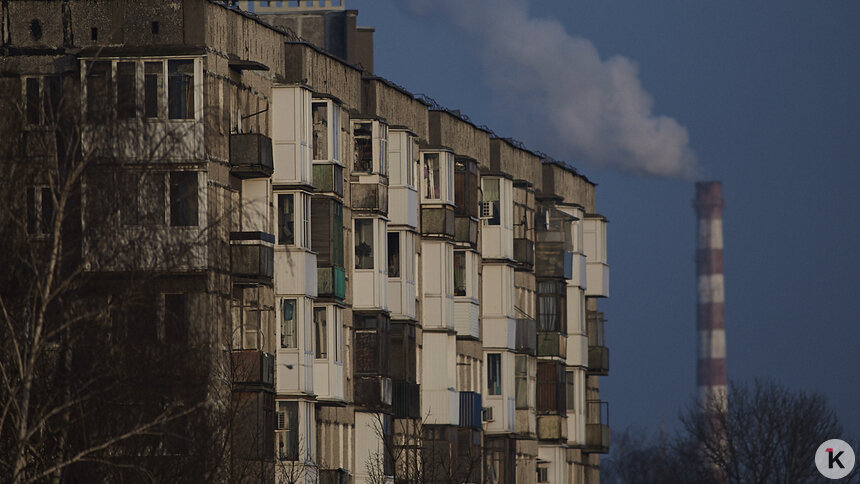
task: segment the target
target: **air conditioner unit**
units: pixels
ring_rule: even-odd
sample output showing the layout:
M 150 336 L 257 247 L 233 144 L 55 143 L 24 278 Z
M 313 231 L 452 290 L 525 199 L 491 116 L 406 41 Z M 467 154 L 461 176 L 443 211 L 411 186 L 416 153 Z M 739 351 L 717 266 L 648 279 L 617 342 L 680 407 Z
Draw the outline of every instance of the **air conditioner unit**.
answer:
M 494 421 L 493 408 L 494 407 L 482 407 L 482 420 L 488 422 Z
M 484 201 L 480 202 L 479 213 L 479 217 L 483 220 L 487 220 L 493 218 L 495 214 L 495 207 L 492 201 Z

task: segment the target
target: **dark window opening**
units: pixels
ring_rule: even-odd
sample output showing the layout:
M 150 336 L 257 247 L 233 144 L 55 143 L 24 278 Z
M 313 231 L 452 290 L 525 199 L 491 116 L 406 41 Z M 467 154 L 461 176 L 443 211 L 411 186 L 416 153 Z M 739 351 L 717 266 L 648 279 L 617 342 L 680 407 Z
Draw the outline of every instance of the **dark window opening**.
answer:
M 49 233 L 53 220 L 53 213 L 54 213 L 52 193 L 49 187 L 29 187 L 27 191 L 27 232 L 31 235 L 45 235 Z
M 151 23 L 151 30 L 152 34 L 159 34 L 159 23 L 158 21 L 154 21 L 152 22 Z
M 400 236 L 399 232 L 388 232 L 388 276 L 392 278 L 400 278 Z
M 170 174 L 170 218 L 172 226 L 198 226 L 198 189 L 197 172 L 174 172 Z
M 132 62 L 117 62 L 117 116 L 121 119 L 127 119 L 136 117 L 136 100 L 137 96 L 136 75 L 136 63 Z
M 295 242 L 294 218 L 295 214 L 294 207 L 294 194 L 278 194 L 278 213 L 279 217 L 278 224 L 278 243 L 282 245 L 293 245 Z
M 374 225 L 372 219 L 355 219 L 355 232 L 354 236 L 355 242 L 355 269 L 374 269 Z
M 282 312 L 281 317 L 281 334 L 280 336 L 282 348 L 297 348 L 296 308 L 296 299 L 283 299 L 281 307 Z
M 487 367 L 488 395 L 501 395 L 502 391 L 501 358 L 500 354 L 487 354 Z
M 538 283 L 538 332 L 561 332 L 566 331 L 565 318 L 565 293 L 566 289 L 564 284 L 558 281 L 543 281 Z
M 26 117 L 28 124 L 40 124 L 41 118 L 40 120 L 41 107 L 40 102 L 41 98 L 40 93 L 40 83 L 38 78 L 26 78 L 26 92 L 25 96 L 26 100 Z
M 37 41 L 41 39 L 43 32 L 42 25 L 41 21 L 37 19 L 33 19 L 30 24 L 30 35 L 33 40 Z
M 279 460 L 285 460 L 294 461 L 299 459 L 299 438 L 298 431 L 299 427 L 298 416 L 298 402 L 278 402 L 277 417 L 277 434 L 278 456 Z
M 354 162 L 353 171 L 369 173 L 373 168 L 372 141 L 372 123 L 359 123 L 355 125 L 353 134 L 355 139 Z
M 94 41 L 98 41 L 98 28 L 94 27 L 92 27 L 91 30 L 91 40 Z
M 111 73 L 111 63 L 108 61 L 99 61 L 89 64 L 89 70 L 87 74 L 87 114 L 90 121 L 97 121 L 102 118 L 107 114 L 108 100 L 111 99 L 110 83 Z
M 320 308 L 314 308 L 313 318 L 316 343 L 315 357 L 323 359 L 327 358 L 327 317 L 326 308 L 322 307 Z
M 461 251 L 455 251 L 453 259 L 454 271 L 454 296 L 466 296 L 467 281 L 466 262 L 465 252 Z
M 194 115 L 194 60 L 168 60 L 168 103 L 169 119 L 193 119 Z
M 144 114 L 146 118 L 157 118 L 161 116 L 161 99 L 163 87 L 163 62 L 146 62 L 144 65 Z

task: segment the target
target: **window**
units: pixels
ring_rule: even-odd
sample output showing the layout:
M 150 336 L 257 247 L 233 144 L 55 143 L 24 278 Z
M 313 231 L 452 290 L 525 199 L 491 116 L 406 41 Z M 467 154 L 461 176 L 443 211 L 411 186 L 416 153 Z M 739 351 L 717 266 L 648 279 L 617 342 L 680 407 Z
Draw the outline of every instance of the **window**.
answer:
M 147 118 L 157 118 L 162 117 L 161 113 L 162 111 L 163 81 L 164 75 L 162 62 L 144 62 L 144 116 Z
M 424 198 L 426 199 L 437 200 L 441 198 L 440 188 L 441 182 L 440 176 L 439 155 L 438 153 L 428 153 L 424 155 L 424 169 L 423 173 L 424 187 Z
M 53 196 L 50 187 L 28 187 L 27 192 L 27 233 L 34 236 L 45 236 L 50 233 L 52 228 L 54 207 L 53 204 Z
M 544 464 L 537 466 L 537 483 L 544 483 L 549 482 L 548 473 L 548 466 Z
M 391 278 L 400 278 L 400 232 L 388 232 L 388 276 Z
M 356 123 L 353 129 L 354 143 L 354 162 L 353 171 L 365 173 L 370 173 L 373 169 L 372 129 L 372 122 Z
M 453 256 L 454 286 L 454 296 L 466 296 L 467 279 L 466 264 L 466 255 L 464 251 L 455 251 Z
M 285 245 L 295 245 L 295 232 L 294 217 L 295 213 L 294 206 L 294 194 L 278 194 L 278 244 Z
M 324 102 L 312 102 L 313 139 L 312 143 L 313 149 L 313 160 L 328 160 L 329 136 L 328 109 L 328 103 Z
M 564 284 L 558 281 L 539 281 L 538 286 L 538 332 L 562 332 L 566 331 L 564 317 L 564 313 L 565 305 L 564 296 L 566 288 Z
M 40 124 L 41 120 L 41 106 L 40 83 L 38 78 L 26 78 L 26 91 L 25 95 L 26 105 L 26 118 L 28 123 L 33 125 Z
M 98 28 L 94 27 L 92 27 L 91 30 L 91 41 L 98 41 Z
M 516 408 L 519 409 L 527 409 L 529 405 L 528 364 L 528 357 L 525 355 L 517 355 L 515 358 L 515 386 Z
M 189 323 L 186 302 L 186 294 L 165 294 L 165 315 L 164 320 L 166 341 L 171 344 L 181 345 L 183 346 L 188 344 Z
M 302 242 L 302 246 L 306 248 L 311 248 L 311 198 L 306 195 L 300 195 L 302 202 L 302 211 L 303 231 L 301 235 Z
M 190 172 L 185 171 L 170 173 L 170 222 L 171 226 L 198 226 L 198 187 L 197 172 Z
M 463 157 L 458 157 L 455 163 L 455 214 L 463 216 L 479 217 L 478 210 L 478 178 L 477 163 L 473 160 Z
M 355 242 L 355 269 L 374 269 L 374 262 L 373 219 L 355 219 L 355 232 L 354 236 Z
M 278 402 L 277 415 L 277 428 L 276 432 L 277 436 L 278 456 L 279 460 L 289 460 L 293 461 L 298 460 L 299 449 L 298 422 L 298 402 Z
M 281 305 L 281 329 L 280 333 L 281 343 L 281 348 L 297 348 L 296 307 L 296 299 L 283 299 Z
M 383 176 L 388 174 L 387 145 L 388 127 L 383 124 L 378 124 L 379 132 L 379 137 L 377 140 L 378 145 L 377 149 L 379 154 L 379 171 Z
M 90 121 L 96 121 L 105 117 L 107 107 L 106 100 L 111 98 L 110 86 L 111 72 L 111 61 L 97 61 L 89 63 L 89 69 L 86 77 L 87 99 L 87 115 Z
M 564 366 L 554 361 L 539 361 L 537 367 L 537 412 L 564 414 L 566 409 L 566 391 L 565 384 L 566 378 Z
M 496 226 L 500 225 L 500 210 L 501 206 L 500 201 L 500 183 L 499 179 L 483 179 L 483 193 L 484 201 L 493 205 L 493 213 L 491 218 L 487 220 L 488 225 L 494 225 Z
M 117 62 L 117 117 L 120 119 L 127 119 L 136 117 L 136 100 L 137 96 L 136 75 L 136 62 Z
M 323 359 L 327 358 L 327 316 L 325 307 L 321 307 L 319 308 L 314 308 L 313 313 L 314 332 L 316 337 L 315 357 L 318 358 Z
M 575 409 L 575 374 L 571 371 L 566 371 L 566 407 L 572 414 Z
M 165 203 L 164 174 L 159 173 L 155 174 L 121 173 L 120 183 L 122 195 L 122 203 L 120 209 L 122 223 L 126 225 L 164 225 Z
M 194 115 L 194 60 L 168 60 L 168 115 L 169 119 L 192 119 Z
M 261 349 L 263 342 L 261 339 L 261 311 L 259 307 L 249 308 L 244 309 L 244 321 L 242 324 L 242 349 Z
M 487 355 L 487 370 L 488 392 L 489 395 L 501 395 L 502 393 L 501 355 L 497 353 L 492 353 Z
M 413 152 L 414 144 L 413 137 L 407 135 L 405 142 L 405 153 L 403 154 L 405 162 L 404 166 L 405 174 L 405 181 L 407 186 L 414 186 L 414 181 Z
M 343 206 L 340 202 L 335 202 L 333 212 L 334 212 L 333 223 L 333 234 L 332 239 L 333 243 L 332 252 L 332 261 L 335 266 L 342 267 L 344 266 L 344 238 L 343 215 Z
M 343 356 L 343 340 L 342 331 L 343 327 L 342 320 L 342 314 L 341 309 L 335 306 L 333 310 L 334 317 L 333 322 L 334 326 L 333 337 L 334 335 L 333 342 L 334 346 L 335 362 L 338 363 L 342 362 Z

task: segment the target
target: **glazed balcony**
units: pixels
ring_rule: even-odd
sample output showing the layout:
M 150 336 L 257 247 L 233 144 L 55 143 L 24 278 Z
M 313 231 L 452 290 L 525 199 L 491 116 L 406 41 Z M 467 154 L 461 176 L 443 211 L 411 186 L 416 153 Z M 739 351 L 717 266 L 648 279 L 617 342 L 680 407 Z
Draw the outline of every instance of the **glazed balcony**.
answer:
M 453 207 L 447 205 L 429 206 L 423 205 L 421 209 L 421 233 L 425 236 L 433 236 L 454 237 L 455 233 L 455 217 Z
M 454 236 L 454 240 L 460 243 L 467 244 L 473 248 L 477 248 L 478 242 L 478 232 L 479 222 L 475 217 L 457 215 L 455 218 Z
M 609 372 L 609 349 L 605 344 L 605 332 L 604 330 L 605 320 L 602 312 L 589 311 L 587 314 L 588 356 L 588 373 L 592 375 L 606 376 Z
M 516 319 L 515 336 L 515 352 L 522 353 L 526 353 L 531 355 L 535 355 L 537 347 L 536 321 L 532 319 Z
M 274 170 L 272 140 L 268 137 L 259 133 L 230 134 L 230 158 L 231 174 L 239 178 L 266 178 L 271 176 Z
M 255 386 L 266 387 L 273 391 L 274 379 L 274 355 L 262 351 L 250 350 L 238 350 L 232 352 L 232 380 L 234 385 Z
M 474 392 L 464 392 L 462 390 L 459 394 L 459 427 L 481 429 L 482 425 L 482 399 L 481 394 Z
M 331 298 L 343 301 L 345 297 L 345 270 L 341 267 L 334 266 L 332 267 L 317 267 L 318 297 L 323 298 Z
M 343 196 L 343 167 L 339 165 L 331 163 L 326 163 L 322 164 L 313 164 L 313 182 L 316 193 L 323 193 L 334 194 L 341 197 Z
M 375 213 L 376 214 L 387 215 L 388 211 L 388 184 L 381 179 L 374 183 L 352 183 L 350 189 L 351 208 L 355 211 Z
M 539 332 L 537 335 L 537 356 L 542 357 L 556 357 L 565 358 L 567 351 L 567 337 L 565 334 L 558 332 Z
M 392 383 L 392 405 L 395 418 L 410 418 L 414 419 L 421 418 L 420 409 L 420 385 L 418 384 L 403 380 L 394 380 Z
M 608 402 L 592 400 L 587 402 L 586 422 L 586 442 L 582 452 L 607 454 L 609 452 L 610 438 L 609 413 Z
M 525 238 L 514 238 L 513 242 L 514 244 L 514 258 L 518 264 L 529 268 L 533 267 L 535 260 L 534 242 L 532 240 Z
M 236 282 L 240 283 L 263 284 L 271 284 L 274 271 L 274 245 L 275 239 L 272 234 L 261 232 L 231 232 L 230 236 L 231 250 L 231 270 Z

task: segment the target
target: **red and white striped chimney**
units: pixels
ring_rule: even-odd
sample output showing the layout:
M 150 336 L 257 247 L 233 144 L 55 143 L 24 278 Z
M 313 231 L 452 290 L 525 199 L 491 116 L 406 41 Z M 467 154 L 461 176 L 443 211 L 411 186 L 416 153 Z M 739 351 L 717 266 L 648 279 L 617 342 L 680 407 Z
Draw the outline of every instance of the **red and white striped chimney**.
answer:
M 726 350 L 724 296 L 722 216 L 723 203 L 721 185 L 718 181 L 696 183 L 696 198 L 694 205 L 697 215 L 697 252 L 696 256 L 698 296 L 697 313 L 698 345 L 697 374 L 697 382 L 699 397 L 703 403 L 715 397 L 725 404 L 727 379 L 726 372 Z

